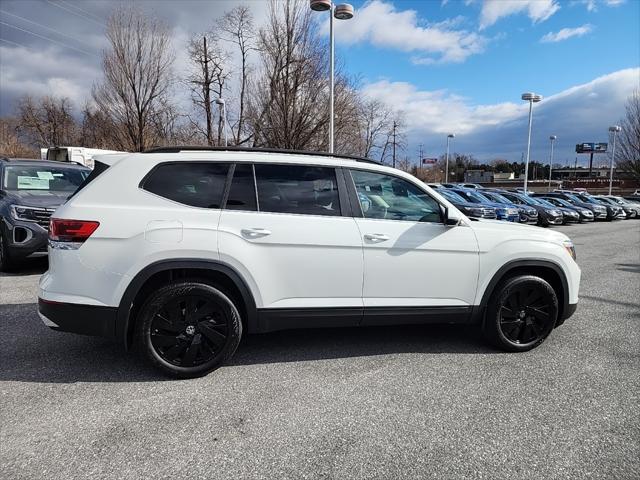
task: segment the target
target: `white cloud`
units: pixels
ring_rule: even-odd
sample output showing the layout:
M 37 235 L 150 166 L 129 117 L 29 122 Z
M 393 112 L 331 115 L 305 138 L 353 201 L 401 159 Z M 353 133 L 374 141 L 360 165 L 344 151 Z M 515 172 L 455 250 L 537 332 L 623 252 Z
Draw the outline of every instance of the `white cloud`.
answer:
M 469 56 L 484 51 L 487 41 L 485 37 L 473 32 L 453 29 L 465 19 L 460 17 L 433 24 L 422 26 L 415 10 L 397 10 L 393 5 L 382 0 L 373 0 L 360 9 L 352 20 L 335 23 L 337 41 L 348 43 L 369 42 L 379 47 L 384 47 L 407 52 L 415 52 L 419 54 L 419 63 L 463 62 Z
M 585 5 L 587 11 L 591 12 L 595 12 L 599 9 L 597 7 L 599 2 L 603 3 L 605 6 L 612 7 L 616 7 L 624 4 L 627 0 L 574 0 L 570 3 L 573 5 L 577 3 Z
M 436 156 L 443 152 L 447 133 L 456 132 L 456 151 L 474 154 L 478 159 L 487 160 L 499 157 L 517 161 L 525 147 L 528 111 L 526 102 L 508 102 L 480 105 L 474 103 L 469 99 L 444 90 L 428 91 L 420 90 L 410 83 L 383 80 L 365 86 L 364 91 L 369 97 L 382 101 L 404 113 L 410 144 L 424 143 L 427 147 L 428 154 Z M 547 154 L 548 136 L 553 133 L 558 136 L 558 161 L 573 160 L 575 144 L 588 141 L 607 141 L 607 127 L 624 116 L 624 105 L 627 98 L 637 87 L 640 76 L 640 67 L 615 72 L 544 98 L 534 109 L 532 145 L 533 159 L 545 160 Z
M 482 7 L 480 19 L 480 30 L 492 25 L 502 18 L 519 13 L 526 13 L 531 20 L 535 23 L 544 21 L 553 15 L 560 7 L 555 0 L 484 0 Z
M 540 40 L 541 42 L 546 43 L 553 43 L 562 41 L 574 37 L 580 37 L 590 33 L 593 29 L 592 25 L 586 24 L 579 27 L 573 28 L 564 28 L 559 31 L 554 33 L 550 32 L 544 35 Z

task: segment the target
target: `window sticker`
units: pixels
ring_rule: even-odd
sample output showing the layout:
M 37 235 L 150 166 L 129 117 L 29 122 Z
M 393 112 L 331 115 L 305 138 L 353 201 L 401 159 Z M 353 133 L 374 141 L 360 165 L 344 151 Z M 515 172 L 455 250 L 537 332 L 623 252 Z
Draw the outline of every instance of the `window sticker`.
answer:
M 52 172 L 48 171 L 37 171 L 38 178 L 43 179 L 49 180 L 53 180 L 54 179 L 54 175 Z
M 17 185 L 18 189 L 43 190 L 49 190 L 49 180 L 37 177 L 27 176 L 17 176 Z

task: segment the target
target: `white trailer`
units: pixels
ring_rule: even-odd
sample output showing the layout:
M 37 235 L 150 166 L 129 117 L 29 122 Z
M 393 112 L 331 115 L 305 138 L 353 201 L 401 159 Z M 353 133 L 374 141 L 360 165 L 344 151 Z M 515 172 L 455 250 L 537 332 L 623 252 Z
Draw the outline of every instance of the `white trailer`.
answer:
M 69 146 L 63 146 L 59 147 L 41 148 L 41 160 L 50 160 L 64 162 L 75 162 L 86 166 L 90 168 L 94 168 L 94 156 L 97 155 L 123 153 L 128 153 L 119 151 Z

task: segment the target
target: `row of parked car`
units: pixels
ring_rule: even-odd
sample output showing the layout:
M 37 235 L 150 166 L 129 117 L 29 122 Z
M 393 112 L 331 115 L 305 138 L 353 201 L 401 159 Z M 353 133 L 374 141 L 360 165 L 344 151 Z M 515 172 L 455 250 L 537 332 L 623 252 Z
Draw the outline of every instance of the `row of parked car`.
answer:
M 525 192 L 521 189 L 505 189 L 484 187 L 477 184 L 460 184 L 445 183 L 428 185 L 435 189 L 468 216 L 477 218 L 494 219 L 545 226 L 590 222 L 598 220 L 609 221 L 624 219 L 640 218 L 640 199 L 631 199 L 613 195 L 592 195 L 585 191 L 567 190 L 555 190 L 543 193 Z

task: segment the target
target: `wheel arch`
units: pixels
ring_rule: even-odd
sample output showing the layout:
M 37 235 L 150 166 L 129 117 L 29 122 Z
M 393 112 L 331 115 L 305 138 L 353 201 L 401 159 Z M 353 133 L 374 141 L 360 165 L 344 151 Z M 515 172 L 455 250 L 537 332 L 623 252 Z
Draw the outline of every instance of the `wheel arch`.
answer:
M 552 286 L 558 297 L 559 308 L 557 325 L 560 325 L 568 315 L 570 311 L 569 304 L 569 288 L 566 275 L 561 266 L 549 260 L 528 259 L 510 261 L 502 266 L 493 276 L 482 294 L 482 298 L 480 303 L 474 310 L 473 315 L 478 322 L 484 322 L 484 314 L 491 295 L 499 284 L 509 278 L 519 275 L 535 275 L 545 280 Z
M 247 284 L 240 274 L 230 266 L 218 261 L 198 259 L 172 259 L 156 262 L 147 266 L 136 275 L 126 288 L 118 307 L 116 321 L 116 337 L 122 339 L 126 350 L 130 347 L 132 342 L 136 315 L 148 294 L 161 284 L 180 279 L 200 279 L 210 282 L 223 290 L 235 300 L 240 311 L 244 326 L 247 332 L 256 331 L 257 323 L 257 311 L 254 298 Z

